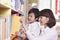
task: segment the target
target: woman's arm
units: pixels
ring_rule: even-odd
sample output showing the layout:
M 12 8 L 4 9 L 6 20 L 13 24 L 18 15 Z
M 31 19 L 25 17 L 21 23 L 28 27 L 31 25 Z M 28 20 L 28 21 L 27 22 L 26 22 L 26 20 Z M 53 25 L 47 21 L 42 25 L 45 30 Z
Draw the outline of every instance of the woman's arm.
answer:
M 57 32 L 54 30 L 46 30 L 46 32 L 42 35 L 40 35 L 36 36 L 29 31 L 26 31 L 26 33 L 29 39 L 32 40 L 57 40 L 58 36 Z

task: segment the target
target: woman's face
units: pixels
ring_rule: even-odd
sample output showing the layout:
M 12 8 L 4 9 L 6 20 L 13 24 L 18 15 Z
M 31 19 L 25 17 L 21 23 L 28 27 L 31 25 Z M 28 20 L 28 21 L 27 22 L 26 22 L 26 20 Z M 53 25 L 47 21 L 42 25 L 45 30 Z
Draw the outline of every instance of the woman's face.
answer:
M 49 18 L 44 16 L 40 16 L 39 18 L 39 22 L 43 25 L 47 24 L 49 20 Z
M 34 13 L 30 13 L 29 15 L 28 13 L 28 21 L 29 23 L 33 23 L 35 21 L 35 17 Z

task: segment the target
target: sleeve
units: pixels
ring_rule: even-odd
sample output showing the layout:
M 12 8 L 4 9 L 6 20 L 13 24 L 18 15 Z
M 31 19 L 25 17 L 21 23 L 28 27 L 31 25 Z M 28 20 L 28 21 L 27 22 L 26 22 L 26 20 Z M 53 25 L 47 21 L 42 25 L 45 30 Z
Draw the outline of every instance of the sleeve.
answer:
M 37 37 L 32 34 L 28 31 L 26 33 L 29 39 L 32 40 L 57 40 L 57 36 L 58 37 L 56 33 L 57 32 L 47 32 L 46 34 L 38 36 Z
M 35 35 L 31 33 L 32 32 L 26 31 L 26 34 L 29 40 L 33 40 L 37 37 L 33 36 Z
M 29 25 L 29 27 L 27 31 L 25 32 L 29 40 L 34 40 L 37 36 L 37 34 L 35 32 L 35 28 L 34 27 L 36 26 Z
M 57 36 L 58 37 L 56 32 L 47 32 L 46 34 L 42 35 L 41 35 L 37 38 L 34 40 L 57 40 Z

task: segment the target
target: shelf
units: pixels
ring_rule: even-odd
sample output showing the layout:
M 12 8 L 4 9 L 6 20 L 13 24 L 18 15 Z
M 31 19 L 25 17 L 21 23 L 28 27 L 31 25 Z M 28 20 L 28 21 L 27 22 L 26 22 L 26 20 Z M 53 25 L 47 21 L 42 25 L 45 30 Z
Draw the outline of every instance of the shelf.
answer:
M 1 2 L 0 3 L 0 8 L 11 8 L 11 7 Z
M 16 10 L 12 8 L 11 7 L 11 11 L 16 12 L 18 12 L 18 10 Z
M 18 13 L 18 11 L 5 4 L 1 2 L 0 3 L 0 8 L 9 9 L 11 9 L 12 12 L 17 13 Z
M 18 10 L 16 10 L 12 8 L 11 10 L 11 14 L 18 14 Z

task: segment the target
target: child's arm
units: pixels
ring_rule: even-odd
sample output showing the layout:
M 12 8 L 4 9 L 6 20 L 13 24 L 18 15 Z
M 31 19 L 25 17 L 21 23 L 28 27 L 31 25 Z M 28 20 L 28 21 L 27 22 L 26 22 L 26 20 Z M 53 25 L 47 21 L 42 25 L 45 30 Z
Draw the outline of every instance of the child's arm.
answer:
M 22 16 L 22 19 L 21 17 L 20 22 L 25 31 L 27 30 L 24 19 L 24 16 Z

